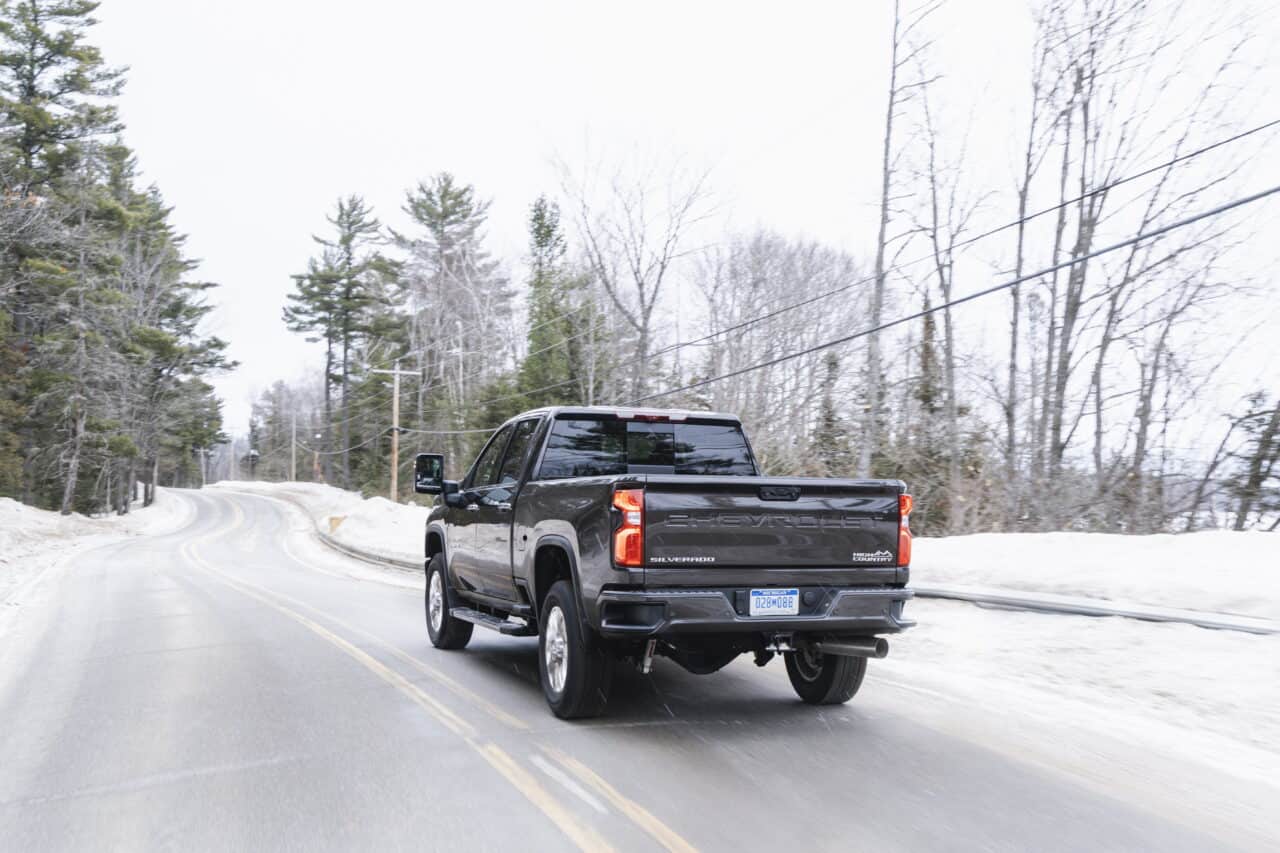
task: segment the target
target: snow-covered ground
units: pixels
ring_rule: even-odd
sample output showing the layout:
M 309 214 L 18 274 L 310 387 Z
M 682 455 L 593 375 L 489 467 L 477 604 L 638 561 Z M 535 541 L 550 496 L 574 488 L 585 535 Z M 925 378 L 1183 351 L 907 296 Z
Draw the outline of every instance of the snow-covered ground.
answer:
M 124 516 L 87 517 L 76 513 L 68 516 L 27 506 L 9 498 L 0 498 L 0 602 L 10 602 L 16 591 L 52 565 L 86 547 L 129 536 L 163 533 L 181 527 L 194 511 L 190 503 L 166 489 L 158 489 L 152 506 L 143 508 L 139 502 Z
M 1033 718 L 1061 730 L 1065 739 L 1095 729 L 1163 754 L 1202 762 L 1253 779 L 1280 782 L 1280 636 L 1209 630 L 1188 625 L 988 609 L 953 601 L 917 600 L 907 606 L 918 626 L 890 640 L 890 657 L 873 663 L 867 679 L 885 677 L 903 685 L 928 689 L 976 707 L 989 709 L 996 719 Z
M 1066 532 L 1014 534 L 980 534 L 932 539 L 923 537 L 914 541 L 911 579 L 920 585 L 957 584 L 1090 597 L 1150 605 L 1280 619 L 1280 535 L 1258 532 L 1207 531 L 1194 533 L 1136 536 Z
M 425 526 L 429 508 L 395 503 L 383 497 L 363 498 L 357 493 L 315 483 L 270 483 L 246 481 L 224 481 L 209 487 L 257 494 L 284 499 L 303 509 L 311 518 L 315 525 L 340 543 L 371 554 L 420 564 L 423 556 Z

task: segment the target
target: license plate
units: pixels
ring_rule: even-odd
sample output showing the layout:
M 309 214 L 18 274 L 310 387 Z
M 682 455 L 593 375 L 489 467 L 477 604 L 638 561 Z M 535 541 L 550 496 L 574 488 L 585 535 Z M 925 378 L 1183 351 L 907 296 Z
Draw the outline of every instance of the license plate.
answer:
M 750 593 L 749 616 L 776 616 L 799 615 L 799 596 L 798 589 L 752 589 Z

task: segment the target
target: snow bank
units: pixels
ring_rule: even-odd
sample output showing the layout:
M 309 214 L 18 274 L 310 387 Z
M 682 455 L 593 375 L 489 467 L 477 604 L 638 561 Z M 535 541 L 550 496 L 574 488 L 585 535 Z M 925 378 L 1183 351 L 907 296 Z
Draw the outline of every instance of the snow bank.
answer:
M 958 602 L 916 600 L 907 607 L 917 626 L 889 640 L 893 651 L 870 673 L 908 686 L 929 687 L 953 699 L 1017 717 L 1035 718 L 1065 732 L 1099 726 L 1119 738 L 1145 744 L 1163 754 L 1177 754 L 1259 779 L 1280 779 L 1280 636 L 1262 636 L 1116 618 L 1099 618 L 986 609 Z
M 113 538 L 134 535 L 156 535 L 181 528 L 191 516 L 193 507 L 168 489 L 158 489 L 153 505 L 143 508 L 139 502 L 124 516 L 111 515 L 92 517 L 75 514 L 64 516 L 58 513 L 34 508 L 8 498 L 0 498 L 0 600 L 8 599 L 10 593 L 26 580 L 75 550 Z
M 1261 532 L 1204 531 L 1195 533 L 1136 536 L 1066 532 L 983 534 L 914 540 L 911 579 L 921 585 L 958 584 L 1091 597 L 1150 605 L 1248 615 L 1275 619 L 1280 618 L 1280 536 Z
M 321 529 L 343 544 L 378 555 L 414 562 L 422 561 L 424 532 L 429 508 L 395 503 L 383 497 L 363 498 L 357 493 L 315 483 L 273 483 L 242 481 L 226 481 L 212 486 L 286 499 L 300 506 Z

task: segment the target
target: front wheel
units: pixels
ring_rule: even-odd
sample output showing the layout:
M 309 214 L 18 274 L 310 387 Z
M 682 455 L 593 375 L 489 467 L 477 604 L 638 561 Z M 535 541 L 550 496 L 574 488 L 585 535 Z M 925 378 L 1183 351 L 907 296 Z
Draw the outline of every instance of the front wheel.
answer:
M 568 581 L 557 581 L 551 588 L 542 603 L 539 636 L 539 665 L 541 681 L 548 704 L 557 717 L 565 719 L 599 716 L 606 705 L 611 684 L 612 663 L 607 653 L 590 639 L 581 620 L 572 587 Z
M 474 624 L 451 616 L 451 598 L 443 554 L 436 554 L 428 565 L 425 598 L 425 611 L 429 638 L 436 648 L 452 650 L 465 648 L 471 638 Z
M 785 654 L 785 665 L 793 688 L 799 697 L 808 704 L 821 705 L 841 704 L 850 700 L 857 692 L 862 682 L 867 664 L 867 658 L 824 654 L 805 644 L 796 650 Z

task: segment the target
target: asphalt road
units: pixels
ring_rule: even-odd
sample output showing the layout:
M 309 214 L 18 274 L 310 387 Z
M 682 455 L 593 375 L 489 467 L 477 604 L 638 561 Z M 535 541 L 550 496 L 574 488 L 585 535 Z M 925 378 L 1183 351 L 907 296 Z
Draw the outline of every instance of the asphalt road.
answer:
M 1264 840 L 1141 784 L 1143 770 L 1111 773 L 1102 759 L 1081 770 L 1078 754 L 1055 757 L 1051 727 L 991 725 L 939 695 L 878 677 L 874 660 L 859 696 L 848 706 L 815 710 L 796 701 L 779 662 L 761 671 L 746 659 L 713 676 L 694 677 L 661 660 L 650 677 L 620 670 L 608 716 L 585 723 L 559 722 L 548 713 L 537 682 L 536 641 L 478 631 L 466 652 L 438 652 L 426 640 L 420 592 L 336 573 L 289 546 L 287 509 L 262 497 L 183 492 L 197 509 L 191 524 L 177 533 L 100 547 L 50 575 L 0 638 L 0 848 L 9 850 L 112 849 L 266 849 L 969 850 L 1197 850 L 1267 846 Z

